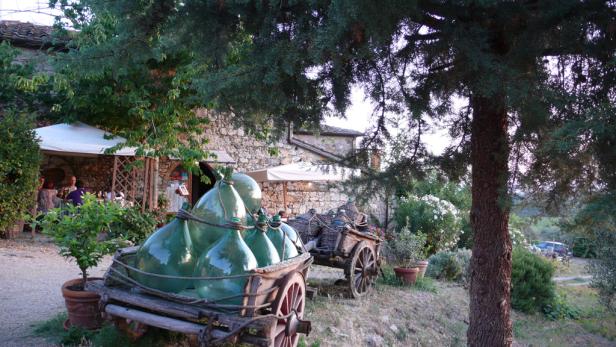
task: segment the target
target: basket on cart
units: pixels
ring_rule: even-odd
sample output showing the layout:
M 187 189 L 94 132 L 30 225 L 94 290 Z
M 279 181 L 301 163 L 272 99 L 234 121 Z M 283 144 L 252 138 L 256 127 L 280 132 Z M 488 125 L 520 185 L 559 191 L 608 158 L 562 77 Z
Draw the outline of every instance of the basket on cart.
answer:
M 307 335 L 310 331 L 310 322 L 302 320 L 304 313 L 306 294 L 305 278 L 313 257 L 306 253 L 273 265 L 253 270 L 245 275 L 247 280 L 240 305 L 224 304 L 190 295 L 169 293 L 146 287 L 131 278 L 130 271 L 141 271 L 130 265 L 139 247 L 131 247 L 116 251 L 112 264 L 102 280 L 94 281 L 88 284 L 88 290 L 99 292 L 101 311 L 120 328 L 135 336 L 142 335 L 148 325 L 182 333 L 196 335 L 201 346 L 217 344 L 224 342 L 253 344 L 259 346 L 296 346 L 301 332 Z M 148 274 L 173 279 L 190 279 L 185 277 Z M 209 278 L 201 277 L 200 280 L 219 280 L 223 277 Z M 232 296 L 218 300 L 228 299 Z
M 349 202 L 338 209 L 340 216 L 330 213 L 322 215 L 312 211 L 287 222 L 296 229 L 305 243 L 313 242 L 317 245 L 309 251 L 314 257 L 315 264 L 344 269 L 350 294 L 356 298 L 363 296 L 369 292 L 379 272 L 380 264 L 381 239 L 372 233 L 368 232 L 367 216 L 359 212 L 353 203 Z

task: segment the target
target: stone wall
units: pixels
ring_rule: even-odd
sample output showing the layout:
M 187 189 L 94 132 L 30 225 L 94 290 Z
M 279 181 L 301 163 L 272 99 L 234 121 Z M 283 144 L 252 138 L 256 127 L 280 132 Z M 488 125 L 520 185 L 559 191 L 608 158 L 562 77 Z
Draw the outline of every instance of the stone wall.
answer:
M 227 116 L 204 110 L 199 110 L 202 116 L 210 118 L 210 122 L 204 134 L 209 141 L 207 148 L 211 150 L 219 150 L 227 152 L 236 162 L 233 166 L 236 172 L 246 172 L 281 165 L 304 161 L 311 162 L 323 161 L 325 158 L 298 146 L 289 144 L 286 137 L 281 138 L 274 146 L 278 149 L 278 155 L 271 156 L 268 150 L 269 146 L 266 142 L 255 138 L 233 124 Z M 288 182 L 287 187 L 287 207 L 283 203 L 283 183 L 262 183 L 263 205 L 271 214 L 285 209 L 289 215 L 301 214 L 314 207 L 320 213 L 337 207 L 347 202 L 350 196 L 342 192 L 340 187 L 326 183 L 308 182 Z M 342 136 L 322 136 L 316 137 L 303 134 L 295 134 L 297 138 L 335 153 L 344 154 L 353 149 L 353 138 Z M 163 194 L 168 184 L 171 171 L 178 165 L 180 161 L 165 159 L 160 159 L 159 164 L 159 193 Z M 384 214 L 384 209 L 380 204 L 378 199 L 373 199 L 364 209 L 369 213 L 380 219 Z
M 62 179 L 55 182 L 57 188 L 67 185 L 69 177 L 73 175 L 83 182 L 84 186 L 90 191 L 109 191 L 111 186 L 113 167 L 113 156 L 80 157 L 76 156 L 64 156 L 44 154 L 41 166 L 42 175 L 46 172 L 61 171 L 63 175 Z
M 315 135 L 294 133 L 293 136 L 298 139 L 305 142 L 317 147 L 321 148 L 329 152 L 341 156 L 345 156 L 356 147 L 354 145 L 355 137 L 345 136 Z

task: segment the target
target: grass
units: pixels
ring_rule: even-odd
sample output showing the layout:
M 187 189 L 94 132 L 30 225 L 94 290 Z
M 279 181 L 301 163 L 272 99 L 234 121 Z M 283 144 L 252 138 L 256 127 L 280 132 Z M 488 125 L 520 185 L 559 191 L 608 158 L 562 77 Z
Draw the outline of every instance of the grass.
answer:
M 107 324 L 100 329 L 95 331 L 91 331 L 75 327 L 71 327 L 68 331 L 64 330 L 63 323 L 68 316 L 63 312 L 48 320 L 37 323 L 33 327 L 34 336 L 44 337 L 48 342 L 59 345 L 66 346 L 85 346 L 108 347 L 124 346 L 127 347 L 137 347 L 176 346 L 185 344 L 186 337 L 182 335 L 152 328 L 141 338 L 136 341 L 131 340 L 127 335 L 115 328 L 115 325 Z
M 396 277 L 393 267 L 387 265 L 382 267 L 382 275 L 378 277 L 377 282 L 377 287 L 380 285 L 385 285 L 389 286 L 409 288 L 414 290 L 431 292 L 433 293 L 437 293 L 437 288 L 434 279 L 425 276 L 421 278 L 417 278 L 415 284 L 410 286 L 403 283 L 400 279 Z

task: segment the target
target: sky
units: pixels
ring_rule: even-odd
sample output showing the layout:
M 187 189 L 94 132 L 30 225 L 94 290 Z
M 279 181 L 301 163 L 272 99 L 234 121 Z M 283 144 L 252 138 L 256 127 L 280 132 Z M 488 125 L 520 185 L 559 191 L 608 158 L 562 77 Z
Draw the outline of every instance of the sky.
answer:
M 48 0 L 0 0 L 0 20 L 15 20 L 43 25 L 52 25 L 54 20 L 54 16 L 60 13 L 52 11 L 48 7 Z M 369 102 L 365 100 L 365 95 L 362 89 L 356 87 L 352 89 L 351 98 L 351 105 L 346 113 L 347 118 L 327 117 L 324 124 L 365 132 L 370 126 L 373 107 Z M 451 140 L 447 133 L 446 129 L 442 129 L 423 135 L 423 141 L 429 150 L 435 154 L 440 154 L 445 148 Z

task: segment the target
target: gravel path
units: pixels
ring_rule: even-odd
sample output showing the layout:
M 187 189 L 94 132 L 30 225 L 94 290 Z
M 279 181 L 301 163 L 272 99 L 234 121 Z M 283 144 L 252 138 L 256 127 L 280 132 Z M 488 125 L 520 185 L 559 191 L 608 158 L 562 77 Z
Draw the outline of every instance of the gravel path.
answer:
M 74 262 L 70 262 L 57 254 L 57 249 L 53 244 L 28 241 L 14 241 L 0 240 L 0 295 L 0 346 L 44 346 L 46 341 L 32 336 L 32 325 L 37 322 L 46 320 L 65 310 L 64 303 L 60 288 L 63 283 L 70 279 L 79 277 L 79 270 Z M 110 257 L 106 257 L 99 267 L 90 271 L 91 276 L 101 276 L 110 263 Z

